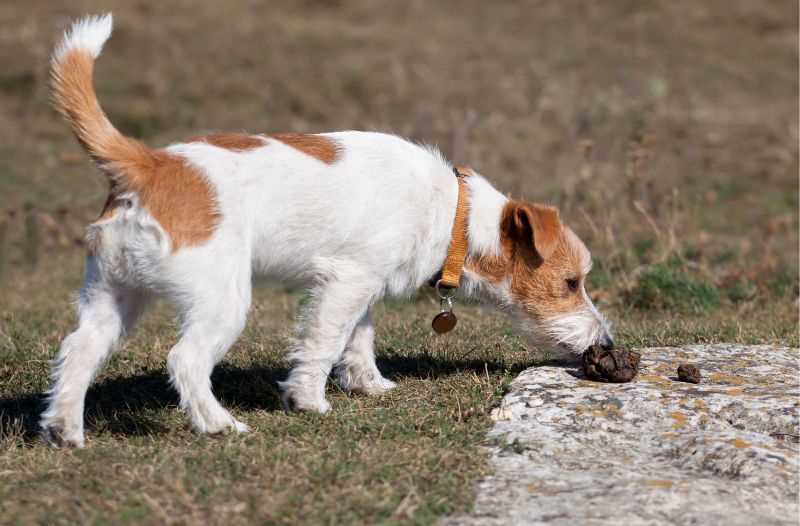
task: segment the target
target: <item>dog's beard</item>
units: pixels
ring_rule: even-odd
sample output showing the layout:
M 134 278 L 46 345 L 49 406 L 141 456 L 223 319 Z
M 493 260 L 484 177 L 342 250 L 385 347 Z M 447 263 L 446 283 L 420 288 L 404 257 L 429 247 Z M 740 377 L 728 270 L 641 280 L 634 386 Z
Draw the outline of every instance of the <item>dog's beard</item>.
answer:
M 601 340 L 607 329 L 607 322 L 596 315 L 589 309 L 581 309 L 574 312 L 545 320 L 537 321 L 519 313 L 515 313 L 514 324 L 518 331 L 524 335 L 533 345 L 548 352 L 552 357 L 560 360 L 575 361 L 587 348 Z

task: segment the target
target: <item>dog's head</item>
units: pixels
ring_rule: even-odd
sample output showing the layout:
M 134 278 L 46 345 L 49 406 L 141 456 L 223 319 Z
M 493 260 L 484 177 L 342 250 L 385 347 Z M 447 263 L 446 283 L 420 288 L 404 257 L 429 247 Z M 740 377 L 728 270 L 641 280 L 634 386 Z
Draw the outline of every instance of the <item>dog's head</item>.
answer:
M 596 309 L 585 290 L 586 277 L 591 268 L 591 256 L 587 248 L 572 230 L 562 224 L 557 208 L 521 201 L 511 200 L 504 205 L 500 220 L 500 254 L 468 260 L 466 269 L 477 274 L 504 308 L 512 314 L 518 328 L 536 344 L 562 355 L 576 356 L 595 343 L 610 349 L 614 344 L 607 320 Z

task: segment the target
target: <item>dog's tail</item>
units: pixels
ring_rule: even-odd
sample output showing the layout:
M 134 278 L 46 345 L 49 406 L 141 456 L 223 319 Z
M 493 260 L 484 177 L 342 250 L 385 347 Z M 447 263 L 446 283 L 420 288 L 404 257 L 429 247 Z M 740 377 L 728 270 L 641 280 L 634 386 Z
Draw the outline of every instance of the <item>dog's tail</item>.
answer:
M 153 152 L 139 141 L 125 136 L 113 126 L 101 108 L 96 96 L 92 78 L 94 62 L 99 55 L 112 30 L 112 14 L 101 16 L 90 16 L 74 22 L 54 51 L 51 60 L 51 78 L 52 98 L 54 106 L 69 122 L 78 140 L 90 156 L 111 180 L 113 184 L 129 186 L 143 164 L 151 161 Z

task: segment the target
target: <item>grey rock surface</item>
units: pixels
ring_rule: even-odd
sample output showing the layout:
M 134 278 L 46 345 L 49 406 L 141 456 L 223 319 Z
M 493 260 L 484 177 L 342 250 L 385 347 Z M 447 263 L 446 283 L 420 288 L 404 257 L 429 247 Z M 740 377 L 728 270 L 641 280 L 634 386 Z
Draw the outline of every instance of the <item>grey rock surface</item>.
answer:
M 494 474 L 478 483 L 475 510 L 470 514 L 445 518 L 445 525 L 572 524 L 591 525 L 636 524 L 759 525 L 800 523 L 798 500 L 800 378 L 797 373 L 800 350 L 782 347 L 729 345 L 722 344 L 643 349 L 640 375 L 629 384 L 603 384 L 585 380 L 578 368 L 545 366 L 528 369 L 519 375 L 493 415 L 496 422 L 487 439 Z M 677 381 L 676 368 L 683 361 L 699 366 L 704 380 L 697 385 Z

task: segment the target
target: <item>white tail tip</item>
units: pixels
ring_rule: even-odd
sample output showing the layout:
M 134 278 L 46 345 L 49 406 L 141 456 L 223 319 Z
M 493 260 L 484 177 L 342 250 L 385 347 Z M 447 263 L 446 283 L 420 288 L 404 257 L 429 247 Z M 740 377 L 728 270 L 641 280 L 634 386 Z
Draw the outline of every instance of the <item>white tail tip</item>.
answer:
M 53 62 L 56 63 L 60 61 L 67 52 L 78 49 L 83 50 L 89 53 L 95 58 L 99 55 L 105 42 L 107 41 L 111 34 L 113 23 L 112 13 L 95 16 L 88 16 L 74 22 L 66 32 L 61 42 L 57 47 L 53 55 Z

